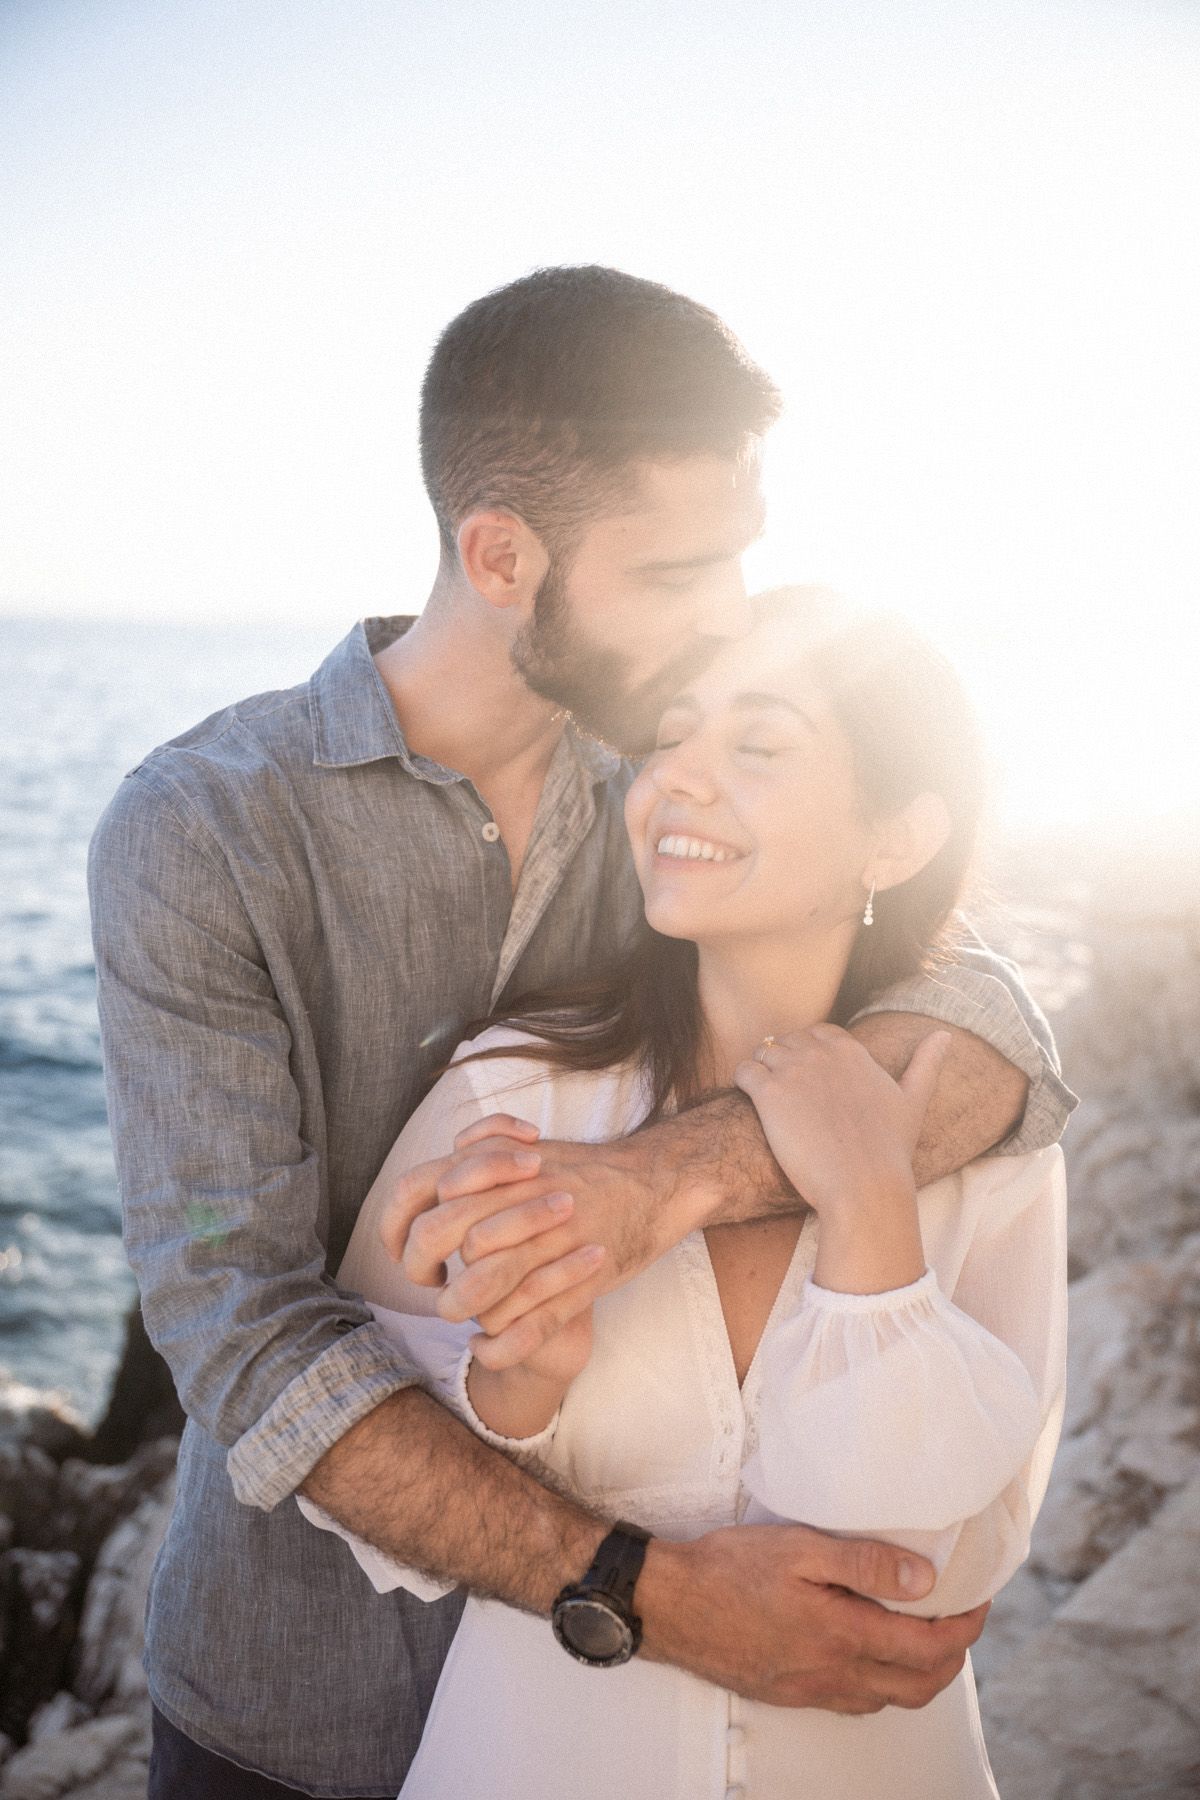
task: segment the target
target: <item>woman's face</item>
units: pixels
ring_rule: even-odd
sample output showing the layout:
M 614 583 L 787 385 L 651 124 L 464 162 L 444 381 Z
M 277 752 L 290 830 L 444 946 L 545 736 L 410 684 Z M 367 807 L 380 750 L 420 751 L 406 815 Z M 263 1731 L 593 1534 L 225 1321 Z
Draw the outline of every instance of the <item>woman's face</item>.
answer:
M 861 809 L 849 742 L 806 668 L 802 642 L 762 628 L 729 650 L 668 707 L 660 723 L 657 747 L 628 791 L 625 815 L 650 925 L 665 935 L 706 943 L 737 938 L 812 937 L 845 927 L 862 915 L 876 838 Z

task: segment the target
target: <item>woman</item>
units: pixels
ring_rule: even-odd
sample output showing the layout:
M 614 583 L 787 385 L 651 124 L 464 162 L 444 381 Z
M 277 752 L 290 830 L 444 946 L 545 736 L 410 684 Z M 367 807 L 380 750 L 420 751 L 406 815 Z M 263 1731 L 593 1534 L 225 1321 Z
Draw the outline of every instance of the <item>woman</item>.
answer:
M 765 622 L 670 706 L 655 751 L 629 790 L 627 820 L 649 927 L 623 970 L 577 995 L 533 997 L 465 1046 L 403 1131 L 388 1166 L 439 1156 L 471 1119 L 505 1108 L 554 1138 L 610 1139 L 712 1087 L 738 1082 L 753 1096 L 778 1161 L 811 1207 L 806 1216 L 699 1232 L 564 1329 L 523 1366 L 495 1372 L 474 1356 L 475 1330 L 430 1317 L 434 1296 L 407 1283 L 378 1245 L 376 1194 L 369 1196 L 340 1272 L 428 1371 L 429 1386 L 492 1443 L 540 1462 L 600 1511 L 665 1536 L 690 1537 L 722 1524 L 790 1519 L 833 1532 L 891 1539 L 923 1552 L 940 1572 L 930 1596 L 900 1609 L 932 1616 L 967 1610 L 998 1590 L 1023 1559 L 1059 1433 L 1065 1353 L 1065 1207 L 1060 1151 L 984 1160 L 916 1194 L 910 1162 L 937 1059 L 926 1051 L 897 1085 L 838 1026 L 879 988 L 948 952 L 946 931 L 969 861 L 980 805 L 979 753 L 960 689 L 942 660 L 905 627 L 879 620 L 847 623 L 804 592 L 777 598 Z M 981 1735 L 970 1664 L 928 1707 L 858 1716 L 764 1707 L 642 1658 L 599 1673 L 564 1656 L 545 1622 L 472 1597 L 442 1675 L 404 1800 L 456 1795 L 696 1800 L 709 1794 L 856 1800 L 979 1800 L 996 1794 Z M 360 1543 L 354 1546 L 376 1585 L 441 1591 Z M 784 1103 L 777 1068 L 803 1056 L 805 1081 Z

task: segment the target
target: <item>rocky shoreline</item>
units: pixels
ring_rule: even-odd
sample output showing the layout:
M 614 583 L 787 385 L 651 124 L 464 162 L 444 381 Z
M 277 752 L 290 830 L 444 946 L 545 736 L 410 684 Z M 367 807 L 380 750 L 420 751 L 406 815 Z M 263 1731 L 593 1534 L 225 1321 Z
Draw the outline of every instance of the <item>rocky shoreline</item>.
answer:
M 91 1434 L 61 1400 L 9 1380 L 0 1382 L 0 1793 L 15 1800 L 144 1800 L 149 1753 L 149 1711 L 141 1660 L 142 1622 L 149 1572 L 172 1505 L 176 1454 L 183 1419 L 164 1364 L 154 1355 L 135 1311 L 128 1321 L 124 1350 L 107 1414 Z
M 1200 1792 L 1200 918 L 1194 889 L 1157 885 L 1152 906 L 1137 885 L 1123 893 L 1109 887 L 1065 933 L 1051 910 L 1012 944 L 1053 1016 L 1070 1085 L 1085 1096 L 1067 1138 L 1072 1207 L 1069 1382 L 1064 1434 L 1027 1563 L 996 1601 L 974 1658 L 987 1741 L 1003 1800 L 1193 1800 Z M 170 1509 L 180 1416 L 173 1392 L 134 1315 L 108 1415 L 91 1436 L 53 1397 L 0 1384 L 0 1800 L 145 1800 L 149 1708 L 139 1659 L 147 1576 Z
M 1132 858 L 1100 884 L 1081 931 L 1090 952 L 1089 977 L 1053 1017 L 1067 1080 L 1083 1097 L 1066 1139 L 1070 1197 L 1070 1267 L 1067 1407 L 1061 1442 L 1026 1564 L 997 1598 L 974 1658 L 987 1743 L 1003 1800 L 1194 1800 L 1200 1793 L 1200 903 L 1193 869 L 1138 869 Z

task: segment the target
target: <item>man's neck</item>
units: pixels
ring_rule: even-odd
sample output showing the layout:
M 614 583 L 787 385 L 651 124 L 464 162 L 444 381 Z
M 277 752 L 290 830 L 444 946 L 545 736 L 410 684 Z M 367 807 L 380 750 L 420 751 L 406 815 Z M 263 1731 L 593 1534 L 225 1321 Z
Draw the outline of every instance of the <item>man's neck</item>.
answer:
M 410 750 L 469 778 L 494 816 L 508 852 L 515 889 L 548 768 L 565 728 L 566 714 L 528 688 L 512 664 L 502 619 L 494 621 L 449 602 L 435 590 L 426 609 L 408 630 L 376 653 L 374 660 L 387 689 Z
M 403 634 L 377 652 L 374 659 L 396 711 L 410 750 L 467 776 L 483 794 L 490 786 L 536 785 L 538 791 L 565 725 L 565 713 L 527 687 L 513 666 L 502 630 L 489 628 L 490 620 L 468 621 L 454 607 L 438 604 L 436 588 L 428 607 Z

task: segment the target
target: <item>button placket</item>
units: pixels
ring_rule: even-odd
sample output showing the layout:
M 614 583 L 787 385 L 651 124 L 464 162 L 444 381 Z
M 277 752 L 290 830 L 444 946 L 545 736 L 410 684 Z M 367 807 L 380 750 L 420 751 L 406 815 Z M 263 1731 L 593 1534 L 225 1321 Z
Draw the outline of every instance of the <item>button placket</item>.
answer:
M 726 1753 L 726 1781 L 725 1800 L 744 1800 L 748 1793 L 748 1777 L 747 1737 L 742 1700 L 730 1691 L 727 1704 Z

